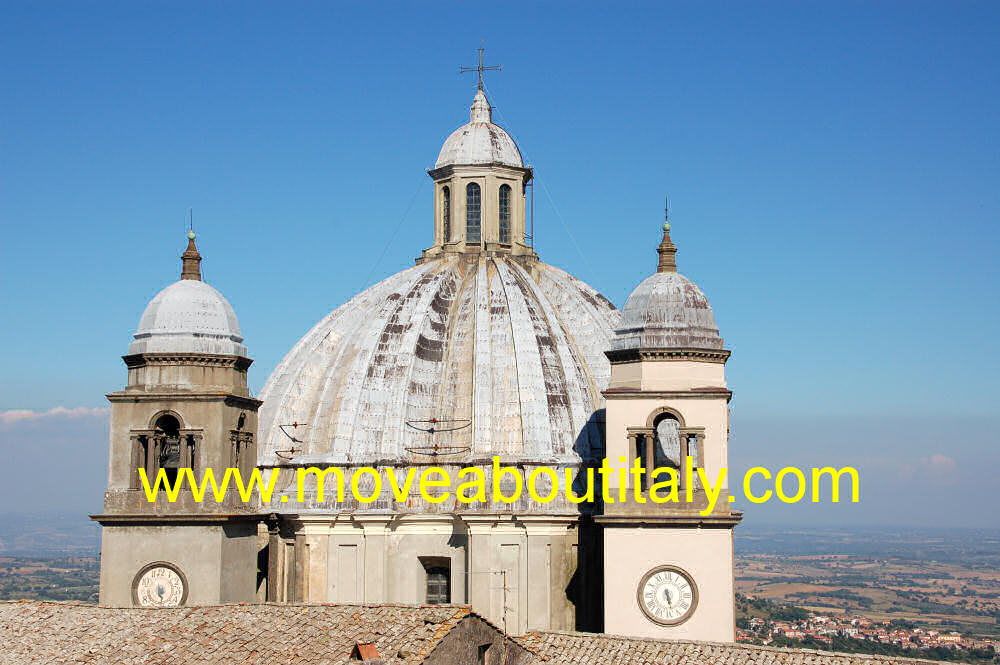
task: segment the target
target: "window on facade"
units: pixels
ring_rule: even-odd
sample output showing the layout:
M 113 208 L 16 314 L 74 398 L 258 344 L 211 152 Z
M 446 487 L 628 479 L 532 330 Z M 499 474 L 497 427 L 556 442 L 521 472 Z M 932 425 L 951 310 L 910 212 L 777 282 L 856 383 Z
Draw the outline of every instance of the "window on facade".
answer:
M 483 644 L 478 647 L 478 657 L 477 661 L 478 665 L 489 665 L 489 655 L 491 648 L 492 644 Z
M 466 190 L 466 242 L 481 243 L 481 191 L 480 186 L 476 183 L 468 183 Z
M 446 185 L 442 190 L 442 209 L 441 213 L 442 217 L 442 222 L 443 238 L 444 242 L 449 242 L 451 239 L 451 209 L 450 188 Z
M 510 244 L 510 221 L 511 215 L 510 211 L 511 205 L 511 186 L 504 184 L 499 188 L 499 242 L 505 244 Z
M 447 604 L 451 602 L 450 591 L 450 570 L 446 568 L 432 568 L 427 571 L 426 594 L 426 604 Z

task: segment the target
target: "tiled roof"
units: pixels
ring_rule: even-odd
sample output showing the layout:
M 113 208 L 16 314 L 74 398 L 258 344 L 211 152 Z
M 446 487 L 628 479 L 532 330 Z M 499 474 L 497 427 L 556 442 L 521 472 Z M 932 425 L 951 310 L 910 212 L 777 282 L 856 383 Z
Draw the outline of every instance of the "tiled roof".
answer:
M 909 665 L 941 665 L 940 662 L 918 659 L 768 647 L 731 643 L 702 642 L 632 638 L 598 634 L 563 632 L 536 632 L 514 639 L 522 646 L 535 653 L 542 663 L 550 665 L 747 665 Z
M 347 604 L 235 604 L 169 609 L 106 608 L 76 603 L 16 601 L 0 603 L 0 665 L 21 665 L 63 663 L 98 665 L 339 665 L 349 662 L 357 643 L 363 656 L 371 653 L 365 645 L 374 644 L 384 665 L 420 664 L 463 619 L 477 616 L 466 606 L 361 605 Z M 513 639 L 528 651 L 530 662 L 551 665 L 941 665 L 934 661 L 721 643 L 644 639 L 574 632 L 537 632 Z
M 420 664 L 443 637 L 472 612 L 465 606 L 348 605 L 290 604 L 224 605 L 167 609 L 108 608 L 74 603 L 18 601 L 0 603 L 0 664 L 81 663 L 97 665 L 146 665 L 313 664 L 334 665 L 348 662 L 356 642 L 374 643 L 385 665 Z

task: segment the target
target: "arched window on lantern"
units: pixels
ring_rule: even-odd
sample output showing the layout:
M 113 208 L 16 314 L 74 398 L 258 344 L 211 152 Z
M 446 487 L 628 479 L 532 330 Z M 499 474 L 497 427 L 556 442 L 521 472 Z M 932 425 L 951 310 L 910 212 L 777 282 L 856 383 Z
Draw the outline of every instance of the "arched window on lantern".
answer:
M 443 241 L 448 243 L 451 239 L 451 204 L 450 189 L 447 185 L 442 188 L 442 204 L 441 215 L 443 235 Z
M 504 184 L 499 188 L 499 242 L 503 244 L 510 244 L 511 195 L 511 186 Z
M 481 187 L 476 183 L 469 183 L 466 188 L 466 242 L 475 243 L 481 243 Z

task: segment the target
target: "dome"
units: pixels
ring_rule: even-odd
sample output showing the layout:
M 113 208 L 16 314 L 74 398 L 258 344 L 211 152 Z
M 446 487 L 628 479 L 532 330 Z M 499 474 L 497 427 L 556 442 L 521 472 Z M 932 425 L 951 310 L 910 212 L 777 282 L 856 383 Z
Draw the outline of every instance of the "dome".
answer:
M 517 145 L 507 132 L 500 127 L 492 123 L 492 110 L 483 91 L 479 90 L 476 95 L 471 110 L 470 122 L 455 131 L 445 140 L 434 168 L 440 168 L 451 165 L 477 165 L 498 164 L 512 167 L 523 168 L 523 160 Z
M 248 356 L 233 308 L 219 291 L 202 281 L 184 279 L 174 283 L 159 292 L 145 309 L 129 349 L 129 354 L 146 353 L 199 353 Z
M 612 344 L 612 350 L 649 349 L 699 349 L 722 350 L 723 343 L 707 298 L 698 286 L 678 272 L 657 272 L 640 283 L 630 295 L 622 312 L 621 322 Z
M 261 391 L 260 464 L 349 463 L 406 464 L 425 457 L 418 450 L 436 444 L 458 451 L 446 458 L 449 462 L 488 459 L 494 455 L 506 460 L 577 463 L 603 451 L 603 397 L 611 367 L 605 355 L 620 315 L 610 302 L 585 283 L 551 266 L 501 255 L 490 258 L 449 257 L 421 263 L 368 288 L 319 322 L 284 358 Z

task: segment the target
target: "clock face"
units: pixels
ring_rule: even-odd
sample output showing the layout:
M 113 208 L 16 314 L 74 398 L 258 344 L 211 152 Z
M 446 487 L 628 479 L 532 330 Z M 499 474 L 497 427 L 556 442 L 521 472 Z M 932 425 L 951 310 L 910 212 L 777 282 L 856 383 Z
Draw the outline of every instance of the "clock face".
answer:
M 677 625 L 687 620 L 695 609 L 698 599 L 697 587 L 689 574 L 681 569 L 673 566 L 660 566 L 650 571 L 642 578 L 637 591 L 637 599 L 642 610 L 651 621 L 663 625 Z
M 154 563 L 146 566 L 138 573 L 133 584 L 133 600 L 136 605 L 142 607 L 177 607 L 183 605 L 187 596 L 187 585 L 186 580 L 180 570 L 167 563 Z

